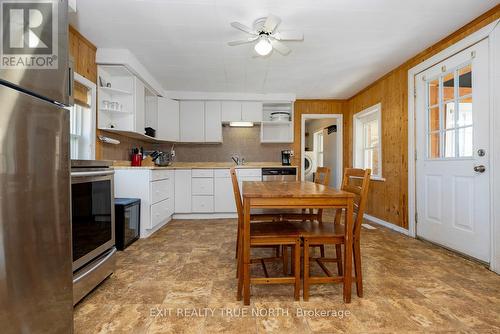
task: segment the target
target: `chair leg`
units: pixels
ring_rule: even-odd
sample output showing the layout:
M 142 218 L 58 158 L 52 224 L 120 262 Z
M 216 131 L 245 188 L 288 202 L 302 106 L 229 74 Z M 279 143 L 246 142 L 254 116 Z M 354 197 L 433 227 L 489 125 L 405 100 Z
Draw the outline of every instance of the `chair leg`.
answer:
M 323 222 L 323 209 L 318 209 L 317 216 L 316 214 L 318 222 L 321 223 Z
M 361 267 L 361 257 L 360 244 L 359 240 L 354 240 L 353 250 L 354 258 L 355 273 L 356 283 L 356 288 L 358 297 L 362 298 L 363 296 L 362 272 Z
M 239 247 L 238 249 L 240 242 L 240 229 L 238 226 L 237 230 L 237 234 L 235 254 L 235 258 L 238 258 Z
M 300 269 L 299 271 L 300 265 L 300 246 L 300 238 L 297 238 L 294 247 L 293 245 L 294 252 L 294 256 L 293 260 L 294 262 L 294 266 L 296 269 L 294 273 L 295 279 L 295 283 L 294 296 L 296 301 L 300 301 Z
M 336 244 L 335 246 L 336 250 L 336 257 L 338 261 L 337 264 L 337 268 L 338 274 L 339 276 L 343 276 L 343 272 L 342 253 L 342 247 L 340 244 Z
M 309 215 L 312 215 L 310 216 L 314 215 L 314 209 L 310 208 L 309 209 Z M 312 221 L 315 219 L 310 220 Z
M 309 278 L 310 274 L 309 253 L 309 240 L 306 238 L 304 238 L 303 241 L 304 258 L 303 263 L 304 267 L 303 276 L 303 297 L 304 301 L 308 301 L 309 299 Z
M 242 247 L 241 247 L 240 248 L 239 255 L 237 260 L 238 262 L 238 268 L 237 273 L 238 277 L 237 296 L 237 300 L 240 301 L 242 300 L 243 280 L 243 260 Z M 241 245 L 241 243 L 240 241 L 240 247 Z
M 324 245 L 320 245 L 320 255 L 323 259 L 325 256 L 325 249 Z
M 307 210 L 303 208 L 301 211 L 302 215 L 305 215 L 306 211 Z M 306 220 L 307 219 L 303 219 L 302 222 L 305 222 Z
M 300 255 L 300 249 L 298 252 L 293 246 L 291 249 L 291 274 L 294 275 L 295 275 L 295 272 L 298 271 L 300 272 L 300 266 L 298 270 L 297 269 L 295 265 L 296 265 L 294 260 L 295 258 L 296 253 L 299 252 Z
M 283 274 L 286 275 L 288 274 L 288 246 L 284 245 L 283 248 L 282 254 L 283 268 Z
M 240 259 L 242 256 L 242 250 L 241 243 L 242 245 L 240 238 L 241 240 L 241 235 L 238 233 L 237 247 L 236 254 L 237 269 L 236 272 L 236 278 L 239 278 L 239 275 L 241 270 L 241 266 Z

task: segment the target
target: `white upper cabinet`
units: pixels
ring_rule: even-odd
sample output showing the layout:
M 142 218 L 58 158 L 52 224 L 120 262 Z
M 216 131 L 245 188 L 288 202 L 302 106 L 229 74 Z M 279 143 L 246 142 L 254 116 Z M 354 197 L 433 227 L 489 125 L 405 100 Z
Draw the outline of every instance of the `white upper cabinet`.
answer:
M 262 102 L 256 101 L 221 101 L 222 117 L 222 122 L 236 122 L 241 121 L 258 122 L 262 122 Z
M 221 102 L 217 101 L 205 101 L 205 142 L 222 142 L 222 132 L 221 109 Z
M 222 122 L 226 122 L 241 121 L 241 102 L 239 101 L 222 101 L 221 104 L 221 108 Z
M 205 101 L 180 101 L 180 142 L 205 142 Z
M 262 102 L 248 101 L 243 101 L 245 102 L 241 102 L 241 120 L 244 121 L 257 122 L 261 122 L 262 120 L 263 106 Z
M 157 138 L 160 140 L 170 141 L 175 142 L 179 141 L 179 114 L 179 102 L 168 98 L 160 97 L 158 99 L 158 121 Z

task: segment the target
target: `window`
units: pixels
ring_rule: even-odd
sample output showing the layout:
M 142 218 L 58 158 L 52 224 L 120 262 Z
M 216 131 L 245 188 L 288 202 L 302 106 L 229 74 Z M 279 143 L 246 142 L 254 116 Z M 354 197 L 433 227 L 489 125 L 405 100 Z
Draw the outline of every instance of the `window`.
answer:
M 323 149 L 323 130 L 319 131 L 314 134 L 315 136 L 314 140 L 315 140 L 314 145 L 315 151 L 316 149 L 317 159 L 317 166 L 319 167 L 323 167 L 324 160 Z
M 70 149 L 71 159 L 79 159 L 90 160 L 95 159 L 95 92 L 96 88 L 94 84 L 81 76 L 75 73 L 74 105 L 68 108 L 70 115 Z
M 427 81 L 426 109 L 427 117 L 427 157 L 430 159 L 447 159 L 472 157 L 473 147 L 473 130 L 472 81 L 472 68 L 471 64 L 464 64 Z
M 354 115 L 353 121 L 354 137 L 354 159 L 353 164 L 355 168 L 372 169 L 372 179 L 382 179 L 381 137 L 381 104 L 377 104 Z

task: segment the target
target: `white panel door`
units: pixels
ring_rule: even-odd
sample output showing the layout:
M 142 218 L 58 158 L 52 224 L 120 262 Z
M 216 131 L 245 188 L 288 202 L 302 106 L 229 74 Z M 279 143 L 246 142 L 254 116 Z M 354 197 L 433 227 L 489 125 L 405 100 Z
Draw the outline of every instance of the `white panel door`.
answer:
M 179 102 L 168 98 L 158 97 L 158 131 L 157 138 L 161 140 L 165 140 L 174 142 L 179 141 Z
M 241 121 L 242 117 L 241 112 L 242 105 L 240 101 L 222 101 L 221 104 L 221 114 L 222 122 L 224 122 Z
M 205 142 L 205 113 L 204 111 L 205 105 L 204 101 L 180 101 L 180 142 Z
M 242 102 L 242 121 L 258 122 L 262 122 L 262 118 L 263 108 L 262 102 L 248 101 L 244 101 L 246 102 Z
M 175 184 L 174 189 L 175 197 L 175 213 L 191 213 L 192 206 L 191 202 L 192 198 L 191 187 L 191 170 L 175 170 Z
M 488 42 L 485 40 L 436 65 L 415 77 L 417 93 L 416 102 L 416 135 L 417 159 L 416 163 L 417 228 L 418 236 L 483 261 L 490 261 L 490 226 L 489 119 L 489 87 Z
M 232 213 L 236 212 L 236 208 L 231 178 L 226 176 L 224 177 L 216 177 L 214 180 L 214 204 L 215 212 L 224 213 Z
M 205 101 L 205 142 L 222 142 L 222 131 L 221 108 L 221 101 Z

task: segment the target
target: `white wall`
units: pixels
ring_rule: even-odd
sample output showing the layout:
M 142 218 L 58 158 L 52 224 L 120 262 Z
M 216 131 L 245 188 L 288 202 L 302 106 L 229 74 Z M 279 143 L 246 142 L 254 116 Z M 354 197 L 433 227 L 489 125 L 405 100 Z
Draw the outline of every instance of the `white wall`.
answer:
M 334 187 L 338 186 L 334 176 L 337 168 L 339 168 L 337 158 L 337 133 L 331 133 L 330 136 L 325 128 L 329 126 L 337 124 L 337 120 L 333 118 L 328 118 L 324 119 L 307 119 L 305 125 L 306 133 L 309 133 L 309 135 L 305 137 L 305 147 L 310 148 L 312 151 L 314 148 L 314 133 L 315 133 L 323 129 L 324 152 L 323 159 L 323 166 L 331 169 L 330 186 Z

